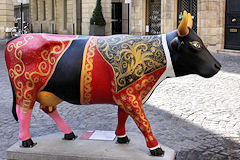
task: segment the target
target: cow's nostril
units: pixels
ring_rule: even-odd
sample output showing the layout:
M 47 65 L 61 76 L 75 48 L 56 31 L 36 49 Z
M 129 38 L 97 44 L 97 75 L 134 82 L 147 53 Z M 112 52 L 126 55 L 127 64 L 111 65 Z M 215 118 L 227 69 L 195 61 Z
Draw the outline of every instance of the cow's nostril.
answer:
M 215 69 L 216 67 L 219 71 L 221 69 L 221 65 L 219 64 L 215 64 Z

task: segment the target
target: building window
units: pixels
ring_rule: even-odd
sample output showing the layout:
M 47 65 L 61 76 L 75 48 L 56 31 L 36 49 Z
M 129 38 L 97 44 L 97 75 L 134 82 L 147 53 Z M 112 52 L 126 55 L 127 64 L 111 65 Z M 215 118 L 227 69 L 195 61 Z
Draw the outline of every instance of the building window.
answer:
M 146 28 L 146 32 L 150 35 L 157 35 L 161 34 L 161 0 L 147 0 L 147 6 L 146 8 L 147 12 L 146 17 L 147 15 L 146 23 L 147 27 Z
M 64 29 L 67 29 L 67 0 L 64 0 L 63 6 L 64 4 L 63 8 L 64 6 Z
M 177 22 L 178 22 L 177 25 L 179 25 L 182 18 L 183 12 L 185 10 L 189 13 L 191 13 L 193 20 L 193 29 L 196 33 L 197 31 L 197 4 L 198 4 L 197 0 L 178 0 L 178 10 L 177 19 L 178 17 Z
M 46 20 L 46 1 L 44 0 L 43 3 L 43 20 Z
M 55 18 L 55 5 L 54 1 L 56 0 L 52 0 L 52 20 L 56 19 Z
M 36 20 L 38 20 L 38 0 L 34 1 L 36 2 Z

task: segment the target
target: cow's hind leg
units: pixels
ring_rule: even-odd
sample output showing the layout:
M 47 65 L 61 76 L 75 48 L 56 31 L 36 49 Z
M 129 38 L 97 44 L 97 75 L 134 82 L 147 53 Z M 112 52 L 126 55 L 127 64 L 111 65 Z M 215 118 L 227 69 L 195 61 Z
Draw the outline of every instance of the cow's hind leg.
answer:
M 25 107 L 24 109 L 21 107 L 17 105 L 16 110 L 17 115 L 19 123 L 19 136 L 18 136 L 21 141 L 22 139 L 22 147 L 32 147 L 36 145 L 38 143 L 34 143 L 31 138 L 30 135 L 30 130 L 29 132 L 31 117 L 33 104 L 32 106 L 28 106 L 27 110 Z
M 57 110 L 57 104 L 61 103 L 62 101 L 62 100 L 53 94 L 49 92 L 43 91 L 38 94 L 38 102 L 40 102 L 40 108 L 52 118 L 55 122 L 60 130 L 61 131 L 64 133 L 64 140 L 73 140 L 77 138 L 73 132 L 68 124 L 64 121 L 60 115 Z
M 125 127 L 126 121 L 129 115 L 125 112 L 122 108 L 118 107 L 118 123 L 117 128 L 115 132 L 115 133 L 117 137 L 117 142 L 121 144 L 128 143 L 130 142 L 130 140 L 127 136 L 125 131 Z

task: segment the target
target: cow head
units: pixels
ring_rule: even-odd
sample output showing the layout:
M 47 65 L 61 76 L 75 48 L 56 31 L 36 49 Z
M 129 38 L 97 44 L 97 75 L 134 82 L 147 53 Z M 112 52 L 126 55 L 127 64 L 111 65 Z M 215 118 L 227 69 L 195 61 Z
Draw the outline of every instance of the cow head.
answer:
M 167 39 L 173 66 L 174 70 L 176 76 L 181 76 L 189 74 L 197 74 L 201 76 L 206 78 L 211 77 L 217 73 L 220 70 L 221 66 L 219 62 L 213 57 L 205 46 L 200 38 L 195 32 L 195 31 L 191 29 L 193 24 L 193 21 L 191 17 L 191 14 L 184 11 L 183 18 L 177 30 L 171 33 L 167 34 Z

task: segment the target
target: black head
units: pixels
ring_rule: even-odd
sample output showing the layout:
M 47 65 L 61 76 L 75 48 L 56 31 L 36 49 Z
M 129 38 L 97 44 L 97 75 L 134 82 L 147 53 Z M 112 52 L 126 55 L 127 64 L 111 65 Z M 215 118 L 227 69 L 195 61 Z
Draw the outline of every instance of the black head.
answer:
M 194 30 L 190 29 L 192 28 L 192 21 L 191 14 L 187 14 L 187 12 L 184 12 L 183 19 L 180 24 L 178 30 L 172 33 L 170 33 L 170 35 L 168 39 L 168 43 L 172 60 L 174 71 L 177 77 L 178 76 L 182 76 L 190 74 L 197 74 L 203 77 L 208 78 L 213 76 L 220 70 L 221 66 L 219 62 L 214 58 L 208 50 L 203 43 L 203 42 L 200 37 L 196 34 Z

